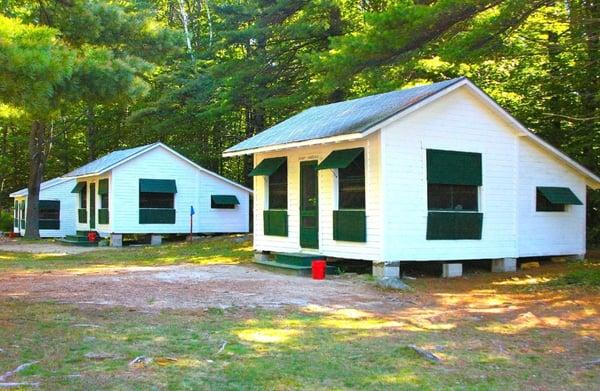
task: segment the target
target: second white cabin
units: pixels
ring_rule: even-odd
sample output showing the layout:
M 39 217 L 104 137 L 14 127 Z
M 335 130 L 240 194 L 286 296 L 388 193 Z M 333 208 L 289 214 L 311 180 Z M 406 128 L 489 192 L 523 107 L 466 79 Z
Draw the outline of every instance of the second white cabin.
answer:
M 76 180 L 72 190 L 77 199 L 76 226 L 78 232 L 94 231 L 103 237 L 112 236 L 112 245 L 119 245 L 123 234 L 154 234 L 221 233 L 245 233 L 249 231 L 249 211 L 251 190 L 201 167 L 162 143 L 154 144 L 113 152 L 64 175 Z

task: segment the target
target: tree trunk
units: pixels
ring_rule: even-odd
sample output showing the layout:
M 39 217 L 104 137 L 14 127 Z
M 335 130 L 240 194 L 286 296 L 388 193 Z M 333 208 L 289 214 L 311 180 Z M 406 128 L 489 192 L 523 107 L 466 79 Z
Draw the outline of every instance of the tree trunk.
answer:
M 96 160 L 97 156 L 97 129 L 96 125 L 94 108 L 91 105 L 86 108 L 87 124 L 87 131 L 86 138 L 88 150 L 88 162 Z
M 30 132 L 29 145 L 30 165 L 26 217 L 26 233 L 25 237 L 35 239 L 39 239 L 39 200 L 40 186 L 44 172 L 46 160 L 46 124 L 37 120 L 32 123 Z

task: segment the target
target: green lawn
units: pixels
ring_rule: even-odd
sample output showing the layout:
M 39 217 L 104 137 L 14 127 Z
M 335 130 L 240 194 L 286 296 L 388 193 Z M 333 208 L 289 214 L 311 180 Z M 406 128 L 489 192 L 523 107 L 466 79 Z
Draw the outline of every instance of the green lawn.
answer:
M 252 250 L 250 241 L 239 241 L 244 238 L 240 237 L 233 240 L 228 237 L 214 237 L 192 242 L 194 243 L 184 242 L 171 243 L 155 247 L 150 246 L 126 247 L 117 250 L 113 249 L 97 250 L 75 255 L 36 254 L 0 251 L 0 270 L 5 269 L 49 270 L 54 269 L 77 268 L 89 266 L 109 265 L 114 266 L 136 266 L 169 265 L 184 263 L 203 264 L 232 264 L 248 262 L 252 260 Z
M 599 370 L 584 363 L 600 356 L 600 294 L 597 286 L 587 282 L 599 269 L 597 264 L 577 265 L 567 264 L 515 276 L 485 274 L 458 280 L 422 279 L 413 282 L 417 292 L 397 294 L 399 300 L 406 300 L 405 309 L 395 314 L 372 314 L 353 309 L 291 308 L 276 310 L 248 308 L 197 311 L 167 310 L 159 312 L 121 308 L 78 306 L 49 302 L 32 303 L 20 299 L 0 297 L 0 374 L 25 362 L 38 361 L 34 365 L 12 377 L 10 381 L 39 382 L 41 389 L 118 389 L 122 390 L 159 389 L 253 390 L 408 389 L 504 390 L 511 389 L 595 389 L 600 381 Z M 126 265 L 159 265 L 189 262 L 201 264 L 247 262 L 251 255 L 249 243 L 235 243 L 225 239 L 212 239 L 201 243 L 168 245 L 158 248 L 143 248 L 113 252 L 103 251 L 78 256 L 50 257 L 0 253 L 0 273 L 55 268 L 87 268 L 97 264 Z M 443 359 L 441 363 L 428 362 L 409 348 L 412 343 L 434 352 Z M 155 360 L 143 366 L 131 367 L 128 362 L 141 354 Z M 103 359 L 87 358 L 90 353 L 109 356 Z

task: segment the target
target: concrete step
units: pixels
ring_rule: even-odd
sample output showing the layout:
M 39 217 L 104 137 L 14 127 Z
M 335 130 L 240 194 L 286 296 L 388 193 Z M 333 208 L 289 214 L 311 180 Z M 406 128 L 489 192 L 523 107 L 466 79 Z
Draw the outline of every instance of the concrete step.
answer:
M 275 253 L 275 261 L 281 263 L 300 266 L 311 267 L 312 261 L 317 260 L 323 260 L 326 258 L 319 255 L 300 253 Z

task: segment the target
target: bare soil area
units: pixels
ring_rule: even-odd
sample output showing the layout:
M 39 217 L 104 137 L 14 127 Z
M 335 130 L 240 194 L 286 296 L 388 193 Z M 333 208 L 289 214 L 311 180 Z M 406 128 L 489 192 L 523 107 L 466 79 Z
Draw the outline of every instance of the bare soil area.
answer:
M 30 242 L 18 239 L 0 238 L 0 251 L 15 252 L 24 252 L 36 254 L 46 254 L 61 255 L 78 254 L 98 250 L 115 249 L 108 247 L 83 247 L 64 245 L 60 243 L 49 240 L 50 241 L 42 241 Z
M 3 273 L 0 277 L 0 297 L 5 298 L 9 297 L 41 301 L 51 300 L 65 303 L 122 306 L 144 309 L 192 309 L 199 308 L 258 307 L 305 306 L 316 305 L 334 308 L 357 308 L 374 311 L 393 309 L 401 304 L 396 294 L 389 294 L 355 278 L 337 277 L 322 281 L 316 281 L 309 278 L 277 274 L 251 266 L 239 265 L 210 265 L 206 266 L 184 265 L 144 267 L 143 266 L 119 267 L 101 266 L 78 269 L 38 271 L 34 272 L 25 270 Z

